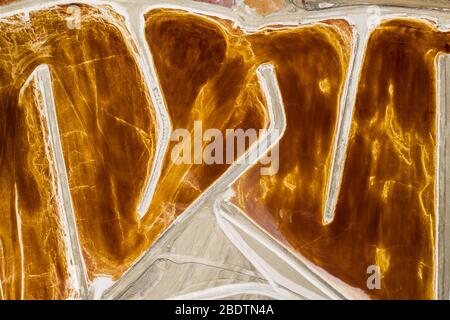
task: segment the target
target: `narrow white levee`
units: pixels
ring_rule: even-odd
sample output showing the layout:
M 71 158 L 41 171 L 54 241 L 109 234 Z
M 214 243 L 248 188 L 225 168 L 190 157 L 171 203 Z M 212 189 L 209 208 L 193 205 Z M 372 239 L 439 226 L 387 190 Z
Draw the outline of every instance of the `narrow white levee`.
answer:
M 341 97 L 339 117 L 335 137 L 329 177 L 327 184 L 325 205 L 323 216 L 323 224 L 330 224 L 333 220 L 345 164 L 349 136 L 359 81 L 360 72 L 370 31 L 369 29 L 375 27 L 367 24 L 370 19 L 371 15 L 365 13 L 355 17 L 354 35 L 353 37 L 354 47 L 349 65 L 345 86 Z
M 438 58 L 437 67 L 438 72 L 437 101 L 438 105 L 437 116 L 438 139 L 437 141 L 436 192 L 436 239 L 435 264 L 435 295 L 437 299 L 450 299 L 450 257 L 448 249 L 450 245 L 450 146 L 450 55 L 443 55 Z
M 241 159 L 254 159 L 256 163 L 263 158 L 266 152 L 270 150 L 280 141 L 286 130 L 286 116 L 278 84 L 273 65 L 267 63 L 260 65 L 257 69 L 257 74 L 260 86 L 267 102 L 269 119 L 269 127 L 265 134 L 261 135 L 256 142 L 226 171 L 218 181 L 216 181 L 210 189 L 222 192 L 227 189 L 234 182 L 247 170 L 254 164 L 252 163 L 247 163 Z M 260 172 L 264 175 L 268 172 Z M 268 170 L 268 168 L 261 168 L 264 170 Z
M 50 71 L 48 65 L 40 65 L 33 73 L 37 85 L 42 94 L 43 100 L 43 111 L 49 133 L 50 143 L 50 151 L 55 162 L 56 176 L 56 182 L 58 186 L 58 202 L 60 206 L 61 213 L 60 217 L 67 250 L 67 255 L 68 271 L 72 281 L 73 289 L 77 292 L 78 298 L 86 298 L 88 293 L 88 285 L 86 269 L 79 241 L 76 220 L 73 207 L 65 162 L 61 142 L 56 112 Z
M 136 57 L 143 73 L 144 79 L 154 107 L 157 124 L 157 141 L 155 153 L 149 173 L 148 179 L 137 211 L 139 218 L 143 218 L 148 211 L 150 207 L 157 184 L 161 174 L 163 162 L 170 139 L 170 135 L 172 131 L 172 127 L 169 114 L 162 95 L 162 91 L 159 84 L 151 52 L 145 37 L 145 21 L 143 13 L 145 13 L 147 4 L 128 7 L 126 10 L 128 17 L 127 21 L 130 33 L 132 34 L 134 42 L 138 50 L 139 55 Z
M 24 248 L 22 232 L 22 221 L 21 216 L 19 210 L 19 198 L 17 189 L 17 185 L 15 183 L 14 187 L 15 201 L 15 209 L 17 228 L 18 235 L 19 245 L 21 260 L 21 300 L 24 300 L 25 286 L 25 267 Z

